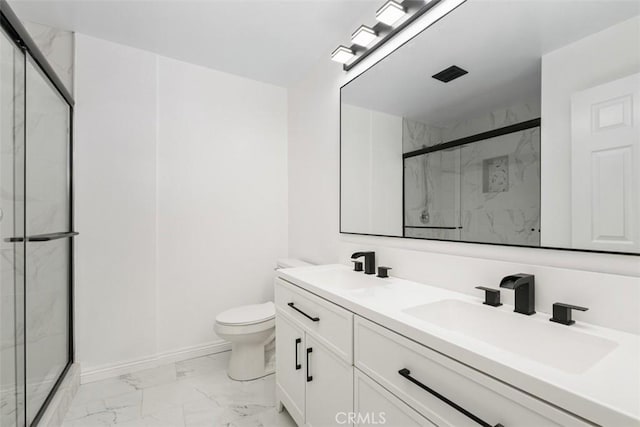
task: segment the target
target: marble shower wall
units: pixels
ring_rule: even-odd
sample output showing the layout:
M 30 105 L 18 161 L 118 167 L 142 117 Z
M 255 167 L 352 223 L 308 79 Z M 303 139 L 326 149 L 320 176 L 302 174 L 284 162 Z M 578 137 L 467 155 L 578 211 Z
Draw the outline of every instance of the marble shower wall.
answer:
M 461 181 L 461 240 L 536 246 L 540 245 L 540 128 L 537 127 L 466 145 L 461 147 L 460 151 L 462 176 Z
M 404 166 L 405 192 L 405 235 L 409 237 L 416 237 L 451 240 L 458 240 L 460 236 L 459 226 L 460 204 L 460 156 L 459 149 L 439 151 L 406 159 Z M 425 227 L 443 227 L 441 228 L 420 228 Z
M 72 32 L 51 27 L 38 23 L 23 21 L 25 27 L 69 92 L 73 95 L 74 91 L 74 62 L 75 40 L 74 33 Z
M 539 127 L 509 134 L 444 151 L 440 151 L 405 159 L 405 236 L 410 237 L 499 243 L 537 246 L 540 241 L 539 221 L 540 181 L 540 136 Z M 540 116 L 539 102 L 525 102 L 464 120 L 434 125 L 405 118 L 403 122 L 403 153 L 409 152 L 536 118 Z

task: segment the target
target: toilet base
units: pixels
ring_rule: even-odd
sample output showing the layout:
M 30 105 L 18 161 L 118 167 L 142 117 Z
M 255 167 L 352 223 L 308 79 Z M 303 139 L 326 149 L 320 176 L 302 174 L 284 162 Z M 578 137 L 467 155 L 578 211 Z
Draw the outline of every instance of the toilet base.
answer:
M 232 348 L 227 373 L 230 378 L 237 381 L 248 381 L 258 379 L 274 373 L 274 369 L 266 369 L 265 364 L 265 343 L 232 343 Z

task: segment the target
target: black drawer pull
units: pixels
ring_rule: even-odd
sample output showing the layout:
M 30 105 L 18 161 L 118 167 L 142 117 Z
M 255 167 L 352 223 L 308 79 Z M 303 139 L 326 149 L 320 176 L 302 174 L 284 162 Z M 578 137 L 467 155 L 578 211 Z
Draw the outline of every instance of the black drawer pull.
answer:
M 310 368 L 309 358 L 310 352 L 311 354 L 313 350 L 310 346 L 306 351 L 306 380 L 307 382 L 311 382 L 313 380 L 313 376 L 309 375 L 309 366 Z
M 296 338 L 295 343 L 295 369 L 297 370 L 301 369 L 301 364 L 298 363 L 298 346 L 301 342 L 301 338 Z
M 450 400 L 434 390 L 430 388 L 414 378 L 410 375 L 411 373 L 409 369 L 404 368 L 397 372 L 402 376 L 413 383 L 434 396 L 448 405 L 452 407 L 477 423 L 483 427 L 504 427 L 500 424 L 497 424 L 494 426 L 486 422 L 481 419 Z
M 318 322 L 320 319 L 317 317 L 313 317 L 304 312 L 295 306 L 293 302 L 286 304 L 293 309 L 306 317 L 311 320 L 315 322 Z

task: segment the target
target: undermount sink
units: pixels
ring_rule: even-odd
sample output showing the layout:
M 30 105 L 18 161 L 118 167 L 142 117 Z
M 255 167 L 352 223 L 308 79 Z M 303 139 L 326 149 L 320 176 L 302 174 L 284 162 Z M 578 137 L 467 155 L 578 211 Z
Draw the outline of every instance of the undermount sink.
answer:
M 421 320 L 501 349 L 572 374 L 578 374 L 586 371 L 618 346 L 616 342 L 607 339 L 583 333 L 573 328 L 542 322 L 538 319 L 507 311 L 496 309 L 480 304 L 473 304 L 458 300 L 449 299 L 405 309 L 403 312 Z

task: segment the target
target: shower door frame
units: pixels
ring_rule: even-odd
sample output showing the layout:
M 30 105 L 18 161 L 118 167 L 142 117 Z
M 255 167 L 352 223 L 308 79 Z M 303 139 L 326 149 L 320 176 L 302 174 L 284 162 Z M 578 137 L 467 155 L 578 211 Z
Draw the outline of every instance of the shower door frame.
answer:
M 69 137 L 67 175 L 67 189 L 69 201 L 69 230 L 74 231 L 74 208 L 73 165 L 74 155 L 73 144 L 74 102 L 73 98 L 18 18 L 5 0 L 0 0 L 0 26 L 11 40 L 18 46 L 25 56 L 25 61 L 30 57 L 66 102 L 69 108 Z M 74 237 L 68 237 L 69 241 L 68 266 L 68 314 L 68 352 L 67 363 L 31 423 L 31 427 L 37 425 L 56 393 L 74 361 L 75 346 L 74 331 Z M 27 373 L 26 360 L 26 341 L 23 354 L 24 360 L 23 378 L 24 410 L 23 420 L 27 423 L 26 389 L 27 385 L 26 378 Z M 25 220 L 24 241 L 24 264 L 26 269 L 27 258 L 26 252 L 28 236 L 26 234 L 26 222 Z M 26 306 L 26 285 L 27 275 L 24 273 L 25 302 Z M 24 138 L 26 147 L 26 129 L 27 121 L 25 116 L 24 124 L 25 128 Z M 27 311 L 23 309 L 24 320 L 26 325 Z M 26 166 L 24 172 L 24 183 L 26 186 Z M 25 166 L 27 162 L 26 148 L 25 150 Z M 26 197 L 24 197 L 25 211 L 26 216 Z M 26 96 L 24 108 L 26 112 Z M 26 334 L 26 330 L 22 332 Z

